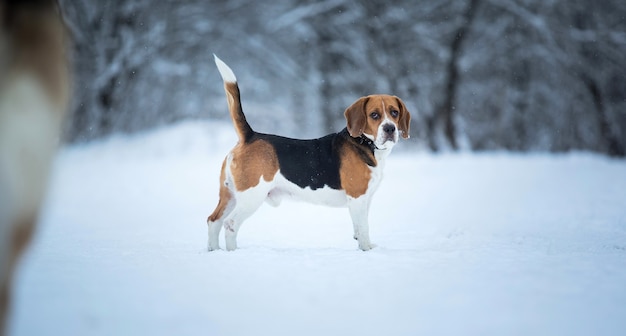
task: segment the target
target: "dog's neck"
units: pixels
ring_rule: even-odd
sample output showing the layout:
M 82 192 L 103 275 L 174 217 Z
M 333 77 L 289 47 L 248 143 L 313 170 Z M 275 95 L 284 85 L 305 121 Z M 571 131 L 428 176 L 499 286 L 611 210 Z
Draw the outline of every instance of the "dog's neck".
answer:
M 374 141 L 362 134 L 359 138 L 356 138 L 356 140 L 359 144 L 368 148 L 369 148 L 372 154 L 375 154 L 375 150 L 379 148 L 375 145 Z

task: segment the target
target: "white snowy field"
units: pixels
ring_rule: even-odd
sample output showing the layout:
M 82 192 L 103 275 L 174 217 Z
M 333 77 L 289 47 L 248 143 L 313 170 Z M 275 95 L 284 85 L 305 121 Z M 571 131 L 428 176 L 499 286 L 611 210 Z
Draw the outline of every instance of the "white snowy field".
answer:
M 427 155 L 397 150 L 391 155 L 370 214 L 371 238 L 379 246 L 370 252 L 358 251 L 347 210 L 284 202 L 278 209 L 265 205 L 240 229 L 239 250 L 207 252 L 206 218 L 217 204 L 218 176 L 222 158 L 235 142 L 233 126 L 189 122 L 134 137 L 120 136 L 96 143 L 65 148 L 59 154 L 39 230 L 18 274 L 9 335 L 483 335 L 623 335 L 626 330 L 626 162 L 584 153 L 562 155 L 466 154 Z

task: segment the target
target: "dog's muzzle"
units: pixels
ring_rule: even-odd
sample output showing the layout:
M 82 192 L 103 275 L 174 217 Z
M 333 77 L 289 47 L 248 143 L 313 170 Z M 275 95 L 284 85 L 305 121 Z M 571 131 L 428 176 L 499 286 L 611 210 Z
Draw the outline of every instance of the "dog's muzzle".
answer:
M 383 143 L 387 142 L 388 141 L 396 142 L 396 126 L 393 124 L 390 123 L 383 125 Z

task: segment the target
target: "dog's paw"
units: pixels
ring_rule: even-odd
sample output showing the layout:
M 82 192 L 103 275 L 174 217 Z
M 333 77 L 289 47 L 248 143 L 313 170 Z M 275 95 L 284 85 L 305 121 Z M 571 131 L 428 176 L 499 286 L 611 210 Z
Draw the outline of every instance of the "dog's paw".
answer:
M 359 243 L 359 249 L 361 249 L 363 251 L 368 251 L 376 247 L 377 247 L 377 245 L 372 243 Z

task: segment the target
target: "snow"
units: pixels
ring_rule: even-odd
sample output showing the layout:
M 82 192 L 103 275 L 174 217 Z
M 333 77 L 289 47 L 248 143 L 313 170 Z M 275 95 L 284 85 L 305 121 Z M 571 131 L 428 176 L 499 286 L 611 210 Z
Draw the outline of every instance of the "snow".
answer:
M 436 155 L 403 151 L 402 144 L 389 156 L 384 178 L 374 199 L 370 216 L 371 238 L 379 247 L 367 252 L 358 251 L 347 210 L 287 202 L 276 208 L 265 205 L 241 228 L 236 252 L 207 252 L 207 218 L 217 203 L 220 161 L 237 140 L 231 124 L 189 122 L 140 135 L 116 137 L 94 143 L 63 148 L 55 164 L 52 185 L 37 235 L 19 270 L 9 335 L 252 335 L 347 335 L 620 335 L 626 328 L 626 162 L 585 153 L 563 155 L 490 153 Z

